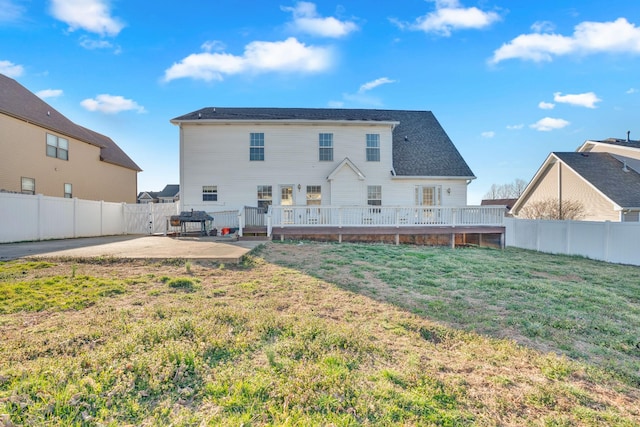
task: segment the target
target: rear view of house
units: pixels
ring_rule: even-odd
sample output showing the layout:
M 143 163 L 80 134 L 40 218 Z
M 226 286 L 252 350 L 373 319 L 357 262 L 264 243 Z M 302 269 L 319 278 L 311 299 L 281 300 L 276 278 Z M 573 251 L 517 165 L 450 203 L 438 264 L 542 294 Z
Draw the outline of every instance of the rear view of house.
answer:
M 3 154 L 0 158 L 0 191 L 94 200 L 135 203 L 137 192 L 137 173 L 141 171 L 137 164 L 110 138 L 74 123 L 13 79 L 0 74 L 0 149 Z
M 467 186 L 475 176 L 432 113 L 428 111 L 280 108 L 206 108 L 172 119 L 172 123 L 180 127 L 180 185 L 183 208 L 210 212 L 241 209 L 244 205 L 267 209 L 269 205 L 289 206 L 317 205 L 344 206 L 463 206 L 467 204 Z

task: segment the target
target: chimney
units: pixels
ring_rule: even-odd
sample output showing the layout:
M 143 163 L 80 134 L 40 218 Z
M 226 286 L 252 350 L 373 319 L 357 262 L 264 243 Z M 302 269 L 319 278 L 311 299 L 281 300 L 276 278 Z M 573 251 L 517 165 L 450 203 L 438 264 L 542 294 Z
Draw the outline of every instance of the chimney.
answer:
M 630 131 L 627 131 L 627 140 L 625 141 L 630 142 Z

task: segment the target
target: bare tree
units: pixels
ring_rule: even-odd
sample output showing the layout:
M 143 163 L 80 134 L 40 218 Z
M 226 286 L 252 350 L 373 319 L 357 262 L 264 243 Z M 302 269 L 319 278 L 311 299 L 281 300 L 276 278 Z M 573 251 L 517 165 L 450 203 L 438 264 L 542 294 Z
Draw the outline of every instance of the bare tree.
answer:
M 521 179 L 516 179 L 514 182 L 506 184 L 499 185 L 493 184 L 488 192 L 484 195 L 484 199 L 515 199 L 520 197 L 527 185 L 527 182 Z
M 520 211 L 517 216 L 521 218 L 532 219 L 565 220 L 577 220 L 582 219 L 585 215 L 585 209 L 583 204 L 576 200 L 564 200 L 560 201 L 557 197 L 528 203 Z

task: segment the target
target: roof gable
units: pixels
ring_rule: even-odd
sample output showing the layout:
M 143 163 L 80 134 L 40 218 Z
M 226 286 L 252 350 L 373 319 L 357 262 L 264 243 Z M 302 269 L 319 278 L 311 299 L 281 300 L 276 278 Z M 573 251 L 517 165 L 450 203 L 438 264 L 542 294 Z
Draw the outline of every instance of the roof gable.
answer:
M 622 208 L 640 208 L 640 173 L 629 167 L 625 167 L 625 161 L 608 153 L 553 152 L 553 155 L 560 160 L 609 199 Z
M 137 171 L 141 171 L 138 165 L 122 151 L 116 143 L 108 137 L 78 125 L 74 123 L 16 81 L 0 73 L 0 112 L 18 119 L 29 122 L 53 132 L 59 133 L 89 144 L 100 147 L 100 156 L 103 161 Z
M 365 176 L 355 165 L 349 158 L 346 158 L 328 175 L 327 180 L 332 180 L 336 178 L 338 173 L 345 167 L 349 168 L 356 175 L 357 175 L 359 180 L 365 180 Z
M 284 122 L 299 121 L 327 121 L 360 123 L 365 122 L 393 125 L 393 162 L 392 166 L 396 176 L 403 177 L 445 177 L 475 179 L 475 176 L 432 112 L 428 111 L 357 109 L 274 108 L 231 108 L 207 107 L 175 118 L 170 121 L 178 125 L 191 122 L 266 121 L 280 121 Z

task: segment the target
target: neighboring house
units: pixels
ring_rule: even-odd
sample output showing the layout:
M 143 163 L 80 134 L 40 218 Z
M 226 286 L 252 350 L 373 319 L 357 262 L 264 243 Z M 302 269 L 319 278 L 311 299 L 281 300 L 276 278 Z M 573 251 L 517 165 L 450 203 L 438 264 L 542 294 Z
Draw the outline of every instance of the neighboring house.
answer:
M 467 186 L 475 176 L 432 113 L 427 111 L 283 108 L 205 108 L 170 120 L 180 127 L 180 181 L 182 209 L 204 210 L 210 212 L 239 209 L 245 206 L 259 206 L 266 210 L 269 205 L 317 205 L 350 206 L 382 205 L 389 206 L 465 206 L 467 202 Z
M 0 149 L 3 154 L 0 159 L 0 191 L 95 200 L 135 203 L 137 191 L 137 173 L 142 170 L 109 137 L 75 124 L 13 79 L 0 74 Z
M 159 192 L 142 192 L 138 194 L 137 201 L 139 203 L 174 203 L 180 200 L 180 186 L 177 184 L 171 184 L 166 186 L 163 190 Z
M 579 219 L 591 221 L 639 222 L 640 204 L 640 141 L 626 140 L 611 138 L 600 141 L 587 141 L 574 152 L 552 152 L 547 158 L 512 209 L 511 213 L 517 216 L 530 204 L 544 200 L 554 200 L 561 206 L 562 202 L 570 200 L 580 202 L 584 209 L 584 215 Z

